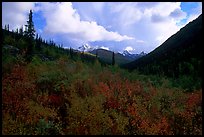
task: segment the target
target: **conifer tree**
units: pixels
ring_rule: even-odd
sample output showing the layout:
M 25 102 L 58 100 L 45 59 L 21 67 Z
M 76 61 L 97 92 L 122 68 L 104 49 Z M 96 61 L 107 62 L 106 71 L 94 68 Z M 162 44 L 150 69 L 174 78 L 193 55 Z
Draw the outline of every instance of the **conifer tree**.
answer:
M 96 50 L 96 58 L 98 58 L 98 50 Z
M 9 31 L 9 23 L 7 26 L 7 31 Z
M 19 29 L 19 33 L 22 37 L 23 35 L 23 26 L 21 26 L 21 28 Z
M 28 22 L 27 20 L 27 25 L 24 26 L 26 27 L 25 34 L 26 38 L 29 45 L 28 45 L 26 53 L 26 59 L 27 61 L 31 61 L 32 59 L 34 44 L 35 31 L 34 26 L 33 20 L 32 17 L 33 19 L 33 14 L 32 10 L 30 10 L 29 17 Z
M 16 34 L 19 34 L 19 31 L 17 27 L 16 32 Z
M 7 26 L 5 24 L 4 29 L 7 30 Z
M 72 59 L 73 57 L 73 50 L 70 46 L 70 55 Z
M 26 27 L 25 36 L 26 36 L 31 39 L 33 39 L 35 35 L 34 23 L 32 17 L 33 19 L 33 14 L 32 10 L 30 10 L 29 17 L 28 22 L 27 20 L 27 25 L 25 25 Z
M 112 58 L 112 65 L 115 65 L 115 55 L 113 51 Z

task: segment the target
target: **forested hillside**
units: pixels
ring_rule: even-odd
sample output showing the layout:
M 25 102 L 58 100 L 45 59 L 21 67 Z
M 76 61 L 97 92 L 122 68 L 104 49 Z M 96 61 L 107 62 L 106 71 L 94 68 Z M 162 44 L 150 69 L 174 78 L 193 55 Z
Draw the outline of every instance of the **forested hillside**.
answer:
M 130 63 L 124 65 L 123 67 L 131 70 L 135 69 L 139 69 L 141 71 L 146 74 L 163 74 L 170 77 L 173 77 L 177 78 L 184 75 L 190 75 L 195 78 L 196 77 L 202 78 L 201 77 L 201 68 L 202 56 L 203 52 L 202 47 L 203 42 L 202 35 L 202 13 L 198 18 L 188 24 L 184 27 L 180 29 L 177 33 L 173 35 L 169 38 L 160 46 L 145 56 L 137 60 Z
M 112 54 L 112 62 L 108 65 L 101 64 L 97 57 L 82 53 L 76 52 L 72 49 L 63 49 L 63 46 L 56 45 L 53 41 L 48 42 L 39 36 L 35 36 L 34 25 L 30 18 L 27 25 L 31 28 L 27 30 L 20 29 L 13 32 L 9 31 L 9 25 L 2 29 L 2 82 L 2 134 L 5 135 L 202 135 L 202 91 L 201 84 L 192 87 L 187 83 L 185 79 L 175 79 L 161 75 L 145 75 L 136 70 L 130 72 L 124 69 L 119 68 L 115 63 L 114 54 Z M 31 12 L 29 17 L 32 17 Z
M 98 59 L 102 62 L 108 64 L 112 64 L 112 60 L 113 52 L 109 51 L 110 50 L 100 49 L 96 49 L 90 52 L 91 53 L 97 55 Z M 115 63 L 119 65 L 126 64 L 124 63 L 131 62 L 132 60 L 132 59 L 125 57 L 121 54 L 119 53 L 114 53 L 115 59 Z

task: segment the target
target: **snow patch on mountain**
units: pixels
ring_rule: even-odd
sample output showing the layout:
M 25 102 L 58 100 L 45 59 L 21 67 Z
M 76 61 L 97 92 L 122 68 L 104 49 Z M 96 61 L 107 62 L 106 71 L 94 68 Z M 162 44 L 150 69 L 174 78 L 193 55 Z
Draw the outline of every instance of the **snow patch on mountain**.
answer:
M 86 52 L 93 51 L 95 49 L 97 49 L 97 47 L 94 47 L 90 45 L 87 43 L 85 44 L 81 45 L 83 46 L 78 47 L 78 50 L 82 52 Z
M 128 51 L 129 50 L 124 50 L 121 54 L 126 57 L 133 58 L 133 59 L 137 59 L 145 55 L 147 54 L 143 51 L 141 53 L 137 54 L 133 54 Z

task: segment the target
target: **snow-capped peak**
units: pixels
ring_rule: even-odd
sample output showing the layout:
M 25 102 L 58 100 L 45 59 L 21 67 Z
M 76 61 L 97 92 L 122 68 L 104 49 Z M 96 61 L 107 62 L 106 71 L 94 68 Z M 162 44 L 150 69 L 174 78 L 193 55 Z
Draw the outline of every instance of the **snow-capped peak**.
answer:
M 122 54 L 124 56 L 128 56 L 132 54 L 128 51 L 126 50 L 124 50 Z
M 84 44 L 80 47 L 78 47 L 79 52 L 80 51 L 87 52 L 93 50 L 94 50 L 94 48 L 90 46 L 90 45 L 86 43 L 87 44 Z
M 139 54 L 143 56 L 144 55 L 145 55 L 147 54 L 143 51 Z

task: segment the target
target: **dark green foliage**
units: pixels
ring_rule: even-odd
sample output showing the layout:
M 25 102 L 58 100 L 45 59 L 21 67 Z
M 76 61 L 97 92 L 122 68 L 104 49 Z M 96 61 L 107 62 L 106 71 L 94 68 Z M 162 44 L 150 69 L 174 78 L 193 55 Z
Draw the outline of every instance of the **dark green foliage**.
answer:
M 22 37 L 23 35 L 23 25 L 19 30 L 19 33 Z
M 9 50 L 6 50 L 4 47 L 2 50 L 3 55 L 2 53 L 2 73 L 3 75 L 9 73 L 12 69 L 12 68 L 14 65 L 16 61 L 16 58 L 13 56 L 9 54 Z
M 33 14 L 32 10 L 30 10 L 29 17 L 28 22 L 27 20 L 27 25 L 25 25 L 26 29 L 25 34 L 26 37 L 33 39 L 35 35 L 35 32 L 33 18 Z
M 29 18 L 27 22 L 26 29 L 24 33 L 25 33 L 26 40 L 29 44 L 27 48 L 26 55 L 26 59 L 29 63 L 32 59 L 34 47 L 34 43 L 33 38 L 34 40 L 35 32 L 34 25 L 32 17 L 33 17 L 32 13 L 32 9 L 31 11 L 30 9 Z
M 40 119 L 38 125 L 37 123 L 36 131 L 37 129 L 37 134 L 40 135 L 58 135 L 59 134 L 55 128 L 53 122 L 50 121 L 46 122 L 45 119 Z
M 70 49 L 69 50 L 71 58 L 73 58 L 73 53 L 74 55 L 73 50 L 70 46 Z
M 112 65 L 115 65 L 115 55 L 113 51 L 112 58 Z
M 42 39 L 37 33 L 35 41 L 35 47 L 38 52 L 42 50 Z
M 112 59 L 113 55 L 112 51 L 107 50 L 103 49 L 96 49 L 90 52 L 91 53 L 97 56 L 97 57 L 103 65 L 112 65 Z M 129 58 L 126 57 L 119 53 L 114 53 L 115 64 L 120 65 L 133 61 L 133 59 Z
M 7 31 L 9 31 L 9 24 L 5 25 L 4 29 Z

